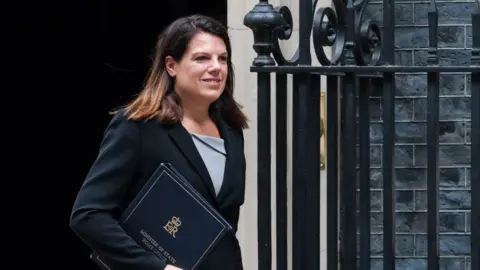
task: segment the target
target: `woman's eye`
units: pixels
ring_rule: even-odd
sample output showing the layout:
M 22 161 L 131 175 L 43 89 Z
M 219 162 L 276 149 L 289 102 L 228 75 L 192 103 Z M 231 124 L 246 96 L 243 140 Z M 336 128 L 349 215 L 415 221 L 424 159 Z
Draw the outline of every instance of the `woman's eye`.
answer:
M 199 56 L 201 57 L 197 57 L 195 60 L 201 61 L 209 59 L 205 56 Z

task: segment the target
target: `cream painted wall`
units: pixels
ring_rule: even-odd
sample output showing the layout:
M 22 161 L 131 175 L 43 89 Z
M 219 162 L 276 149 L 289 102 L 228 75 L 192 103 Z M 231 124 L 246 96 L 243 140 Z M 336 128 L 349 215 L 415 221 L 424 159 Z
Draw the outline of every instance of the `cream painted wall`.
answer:
M 257 181 L 256 177 L 257 165 L 256 107 L 257 103 L 257 87 L 256 74 L 248 70 L 255 56 L 253 48 L 253 36 L 251 30 L 243 25 L 243 17 L 257 4 L 259 0 L 227 0 L 229 33 L 232 41 L 233 53 L 232 57 L 236 75 L 235 96 L 238 102 L 244 106 L 244 110 L 250 119 L 250 128 L 245 133 L 245 153 L 247 161 L 246 201 L 241 210 L 241 214 L 238 233 L 238 237 L 241 245 L 245 270 L 258 270 L 257 243 Z M 290 40 L 282 42 L 282 50 L 287 58 L 293 54 L 297 46 L 298 34 L 298 0 L 275 0 L 269 1 L 273 6 L 284 5 L 290 7 L 294 20 L 294 30 Z M 321 255 L 321 269 L 326 269 L 324 262 L 326 243 L 325 245 L 326 233 L 326 182 L 325 171 L 321 170 L 321 229 L 320 233 Z M 275 262 L 275 198 L 274 194 L 275 186 L 275 149 L 272 147 L 272 233 L 273 265 L 272 269 L 276 269 Z M 289 189 L 288 202 L 291 202 L 291 147 L 288 147 L 288 185 Z M 289 94 L 288 115 L 291 115 L 291 75 L 289 81 Z M 331 6 L 331 0 L 320 0 L 316 7 Z M 321 89 L 325 92 L 325 81 L 322 77 Z M 289 205 L 289 226 L 291 226 L 291 205 Z M 289 140 L 291 140 L 291 123 L 288 124 Z M 275 145 L 275 134 L 272 134 L 272 145 Z M 274 131 L 275 125 L 274 119 L 272 118 L 272 131 Z M 275 115 L 275 106 L 272 106 L 272 117 Z M 291 262 L 291 250 L 289 250 L 289 262 Z M 314 64 L 318 65 L 313 52 Z M 272 86 L 275 83 L 272 75 Z M 291 244 L 291 234 L 288 240 Z M 272 94 L 272 102 L 274 97 Z

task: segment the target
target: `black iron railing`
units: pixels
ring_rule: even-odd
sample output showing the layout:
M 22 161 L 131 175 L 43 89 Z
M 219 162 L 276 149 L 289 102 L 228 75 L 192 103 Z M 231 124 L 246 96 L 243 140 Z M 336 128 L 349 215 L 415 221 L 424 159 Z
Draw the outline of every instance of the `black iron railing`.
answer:
M 395 23 L 394 0 L 383 0 L 383 30 L 372 18 L 362 18 L 368 1 L 333 0 L 334 9 L 328 7 L 316 9 L 317 0 L 299 0 L 299 46 L 292 59 L 286 59 L 280 50 L 279 41 L 290 39 L 293 27 L 292 15 L 288 7 L 274 7 L 265 0 L 260 2 L 245 16 L 244 24 L 252 29 L 254 38 L 253 48 L 257 54 L 250 69 L 258 75 L 258 270 L 272 270 L 271 207 L 271 117 L 270 113 L 271 73 L 276 77 L 276 164 L 277 270 L 286 270 L 288 264 L 292 264 L 294 270 L 320 270 L 319 222 L 320 138 L 320 76 L 325 74 L 327 82 L 327 126 L 326 130 L 327 150 L 327 269 L 371 269 L 370 242 L 370 128 L 368 100 L 372 91 L 383 93 L 383 229 L 383 270 L 395 269 L 395 102 L 395 74 L 399 72 L 427 73 L 428 90 L 427 105 L 427 141 L 428 265 L 429 270 L 439 269 L 439 75 L 444 72 L 471 72 L 471 195 L 471 269 L 480 269 L 480 120 L 480 5 L 472 16 L 473 47 L 470 65 L 458 66 L 439 65 L 437 50 L 438 11 L 433 0 L 428 13 L 429 35 L 428 62 L 426 66 L 404 66 L 395 64 Z M 292 245 L 287 245 L 287 118 L 287 74 L 293 74 L 293 185 L 293 206 Z M 313 67 L 310 46 L 311 35 L 314 43 L 314 54 L 321 65 Z M 292 262 L 287 262 L 287 251 L 291 247 L 293 254 Z M 359 190 L 359 213 L 357 221 L 357 179 Z M 331 56 L 324 52 L 324 47 L 331 47 Z M 359 246 L 357 242 L 357 223 L 359 228 Z

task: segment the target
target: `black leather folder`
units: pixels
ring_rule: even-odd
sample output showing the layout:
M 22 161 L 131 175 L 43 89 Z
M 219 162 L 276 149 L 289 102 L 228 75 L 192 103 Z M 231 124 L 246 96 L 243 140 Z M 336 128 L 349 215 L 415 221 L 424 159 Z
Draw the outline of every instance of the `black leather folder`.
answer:
M 187 270 L 195 270 L 216 244 L 232 228 L 228 223 L 189 183 L 171 164 L 162 163 L 121 216 L 119 223 L 129 236 L 134 239 L 147 250 L 152 252 L 165 262 Z M 94 251 L 90 257 L 100 267 L 105 270 L 116 270 L 109 267 L 106 259 L 102 259 L 102 255 Z

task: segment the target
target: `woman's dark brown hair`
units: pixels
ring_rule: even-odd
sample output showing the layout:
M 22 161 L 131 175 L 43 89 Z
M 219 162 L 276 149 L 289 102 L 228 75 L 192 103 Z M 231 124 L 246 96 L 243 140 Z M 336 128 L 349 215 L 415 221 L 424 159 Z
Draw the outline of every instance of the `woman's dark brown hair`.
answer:
M 227 30 L 220 22 L 212 18 L 201 15 L 191 15 L 193 16 L 183 17 L 176 20 L 167 27 L 160 35 L 155 48 L 153 63 L 146 79 L 144 87 L 136 98 L 124 108 L 128 118 L 135 120 L 146 120 L 158 118 L 161 123 L 168 124 L 177 123 L 181 121 L 183 114 L 180 98 L 173 89 L 173 78 L 167 73 L 165 63 L 165 57 L 170 56 L 176 61 L 180 61 L 187 49 L 190 41 L 197 33 L 202 32 L 211 34 L 220 38 L 224 41 L 228 55 L 228 74 L 224 91 L 217 101 L 211 104 L 209 111 L 214 116 L 223 118 L 231 127 L 237 130 L 248 128 L 247 119 L 240 107 L 233 98 L 234 78 L 234 73 L 231 60 L 231 46 Z

